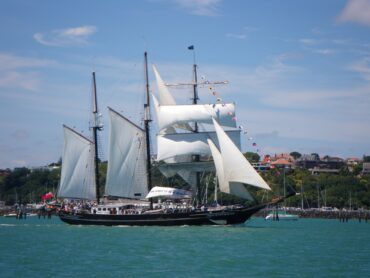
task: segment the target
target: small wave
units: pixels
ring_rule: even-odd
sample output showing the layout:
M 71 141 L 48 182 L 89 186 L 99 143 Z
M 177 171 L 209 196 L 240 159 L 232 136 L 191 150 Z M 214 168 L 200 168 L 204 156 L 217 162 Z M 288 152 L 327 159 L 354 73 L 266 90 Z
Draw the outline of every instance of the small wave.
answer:
M 11 227 L 13 227 L 17 225 L 15 224 L 0 224 L 0 226 Z

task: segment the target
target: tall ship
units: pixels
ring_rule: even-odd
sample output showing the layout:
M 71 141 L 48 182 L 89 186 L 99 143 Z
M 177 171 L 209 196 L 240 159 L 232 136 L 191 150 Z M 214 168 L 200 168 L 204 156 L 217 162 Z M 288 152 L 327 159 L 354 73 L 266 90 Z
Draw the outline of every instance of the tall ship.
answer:
M 240 131 L 236 124 L 235 103 L 225 103 L 218 100 L 212 104 L 199 104 L 198 99 L 198 86 L 211 83 L 207 81 L 197 82 L 197 66 L 194 60 L 193 71 L 193 82 L 189 84 L 193 90 L 192 104 L 177 104 L 169 89 L 170 84 L 165 84 L 155 66 L 153 68 L 158 90 L 157 96 L 150 94 L 148 72 L 147 53 L 145 53 L 146 99 L 144 106 L 144 125 L 140 126 L 110 107 L 108 109 L 110 123 L 107 174 L 104 194 L 100 193 L 99 177 L 98 138 L 97 134 L 101 129 L 96 89 L 95 74 L 93 72 L 93 119 L 91 123 L 92 137 L 88 138 L 64 125 L 64 145 L 60 186 L 58 190 L 58 198 L 65 200 L 59 212 L 60 219 L 68 224 L 87 225 L 142 225 L 220 225 L 241 224 L 263 208 L 283 201 L 284 197 L 277 198 L 270 202 L 258 203 L 251 192 L 257 190 L 271 191 L 270 187 L 248 161 L 241 152 Z M 154 186 L 152 177 L 155 170 L 160 172 L 168 179 L 179 176 L 183 181 L 183 187 Z M 152 155 L 150 134 L 151 116 L 151 108 L 154 112 L 158 131 L 156 138 L 157 156 Z M 219 205 L 217 197 L 220 192 L 235 196 L 250 203 L 242 201 L 238 204 Z M 213 189 L 213 200 L 208 200 L 209 190 Z

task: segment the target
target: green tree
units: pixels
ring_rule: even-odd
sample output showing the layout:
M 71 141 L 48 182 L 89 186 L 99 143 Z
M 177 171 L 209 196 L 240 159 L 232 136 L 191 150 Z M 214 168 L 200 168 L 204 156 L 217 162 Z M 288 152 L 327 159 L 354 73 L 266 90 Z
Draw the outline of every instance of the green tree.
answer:
M 250 163 L 256 163 L 260 161 L 260 157 L 257 153 L 251 152 L 246 152 L 244 155 Z
M 297 152 L 298 151 L 294 151 L 289 154 L 295 159 L 297 159 L 301 157 L 302 156 L 301 153 Z

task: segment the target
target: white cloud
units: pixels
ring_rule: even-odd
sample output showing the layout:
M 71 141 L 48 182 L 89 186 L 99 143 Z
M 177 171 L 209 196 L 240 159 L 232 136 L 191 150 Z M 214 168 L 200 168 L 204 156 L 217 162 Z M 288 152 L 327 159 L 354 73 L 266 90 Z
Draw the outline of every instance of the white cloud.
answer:
M 2 74 L 0 70 L 1 75 L 0 80 L 0 89 L 1 87 L 12 88 L 20 88 L 32 91 L 36 91 L 39 87 L 40 82 L 39 81 L 39 74 L 34 72 L 30 72 L 22 73 L 24 72 L 11 71 L 3 73 Z
M 220 4 L 221 0 L 175 0 L 174 2 L 181 8 L 186 10 L 192 14 L 200 16 L 217 16 L 219 13 L 218 8 L 219 2 Z
M 346 5 L 344 9 L 338 17 L 337 19 L 341 22 L 353 22 L 358 23 L 364 25 L 370 26 L 370 1 L 368 0 L 349 0 Z
M 245 39 L 246 37 L 246 35 L 244 34 L 238 34 L 230 33 L 226 35 L 228 36 L 226 37 L 237 39 Z
M 40 75 L 37 70 L 42 68 L 53 67 L 57 65 L 56 61 L 51 60 L 17 56 L 11 54 L 5 53 L 0 53 L 0 87 L 5 88 L 19 88 L 28 90 L 35 91 L 39 88 L 40 82 Z
M 12 54 L 4 53 L 0 53 L 0 71 L 3 70 L 10 70 L 23 68 L 36 68 L 52 66 L 57 64 L 56 62 L 52 60 L 35 58 L 28 57 L 16 56 Z
M 369 88 L 365 87 L 363 88 L 355 88 L 338 90 L 330 89 L 326 90 L 320 89 L 296 89 L 298 90 L 287 89 L 283 91 L 279 90 L 270 91 L 270 92 L 261 98 L 262 103 L 275 108 L 280 108 L 296 110 L 309 110 L 317 112 L 327 108 L 334 109 L 340 111 L 344 104 L 350 105 L 351 104 L 356 105 L 364 95 L 366 95 Z
M 316 49 L 318 50 L 314 50 L 314 53 L 325 55 L 331 55 L 335 54 L 336 51 L 332 49 Z
M 14 131 L 11 135 L 14 139 L 19 140 L 24 140 L 29 138 L 29 132 L 27 130 L 23 129 L 18 129 Z
M 230 33 L 227 34 L 226 37 L 231 38 L 242 40 L 247 38 L 247 34 L 249 34 L 257 31 L 258 29 L 254 27 L 248 26 L 244 26 L 246 27 L 242 28 L 241 32 L 235 33 L 234 32 Z
M 60 30 L 60 34 L 61 36 L 70 37 L 85 37 L 95 33 L 96 31 L 96 27 L 94 26 L 83 26 L 79 27 L 71 28 L 68 29 Z
M 299 42 L 303 44 L 308 45 L 316 44 L 318 42 L 314 39 L 302 38 L 304 39 L 300 39 Z
M 97 28 L 94 26 L 82 26 L 78 27 L 63 29 L 54 30 L 49 33 L 35 33 L 33 37 L 38 42 L 44 45 L 49 46 L 67 46 L 86 45 L 88 42 L 88 38 L 96 32 Z
M 360 74 L 365 80 L 370 81 L 370 57 L 366 57 L 361 60 L 356 62 L 349 66 L 349 69 Z

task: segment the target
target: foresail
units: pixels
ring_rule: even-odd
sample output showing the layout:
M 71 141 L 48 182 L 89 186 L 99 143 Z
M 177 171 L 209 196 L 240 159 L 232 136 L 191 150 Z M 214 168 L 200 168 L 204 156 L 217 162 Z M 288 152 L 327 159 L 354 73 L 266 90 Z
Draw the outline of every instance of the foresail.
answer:
M 218 141 L 217 136 L 215 132 L 200 132 L 198 133 L 187 133 L 161 134 L 157 135 L 157 160 L 159 161 L 175 157 L 180 157 L 188 155 L 193 155 L 210 156 L 211 152 L 206 139 L 210 139 L 218 145 Z M 240 130 L 233 130 L 231 131 L 227 131 L 227 133 L 235 144 L 240 147 Z
M 61 180 L 58 192 L 58 198 L 83 199 L 94 200 L 96 197 L 96 190 L 94 170 L 94 143 L 80 134 L 76 132 L 67 126 L 63 126 L 64 134 L 64 147 L 62 159 L 62 163 Z
M 226 193 L 230 194 L 246 199 L 250 200 L 254 200 L 250 193 L 248 191 L 242 183 L 236 182 L 231 182 L 225 178 L 224 172 L 223 161 L 221 154 L 213 142 L 209 139 L 207 141 L 210 147 L 212 154 L 216 171 L 217 176 L 219 183 L 219 187 L 220 191 Z
M 129 198 L 144 198 L 148 192 L 146 168 L 146 160 L 145 131 L 109 107 L 110 125 L 109 145 L 108 164 L 107 177 L 105 194 L 108 196 L 124 197 Z
M 254 186 L 260 188 L 271 190 L 269 186 L 262 178 L 244 156 L 238 148 L 228 136 L 222 128 L 214 118 L 213 123 L 216 131 L 218 140 L 220 147 L 220 152 L 222 156 L 224 179 L 230 182 L 237 182 Z

